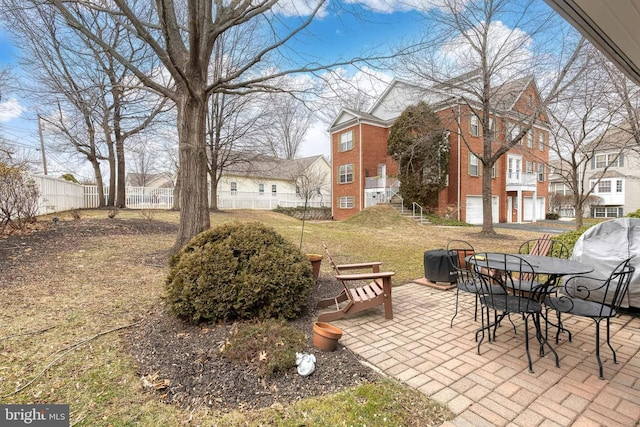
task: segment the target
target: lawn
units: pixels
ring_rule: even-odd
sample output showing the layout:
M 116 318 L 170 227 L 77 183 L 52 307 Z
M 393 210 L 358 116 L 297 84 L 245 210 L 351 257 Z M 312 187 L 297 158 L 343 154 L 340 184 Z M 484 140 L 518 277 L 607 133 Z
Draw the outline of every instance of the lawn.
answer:
M 160 300 L 167 271 L 166 264 L 158 261 L 174 242 L 174 234 L 167 231 L 151 234 L 125 230 L 116 237 L 101 233 L 97 227 L 96 232 L 77 235 L 54 247 L 45 238 L 32 240 L 20 237 L 0 238 L 0 285 L 3 295 L 0 305 L 0 319 L 2 325 L 0 355 L 0 400 L 4 403 L 71 403 L 72 425 L 95 426 L 222 425 L 334 425 L 322 423 L 335 415 L 335 399 L 341 402 L 362 401 L 361 393 L 386 396 L 401 395 L 394 404 L 385 398 L 373 403 L 373 408 L 343 408 L 358 424 L 367 426 L 390 425 L 379 414 L 399 410 L 398 419 L 405 419 L 416 411 L 416 396 L 393 383 L 381 383 L 382 391 L 359 388 L 333 399 L 322 399 L 318 402 L 304 401 L 287 408 L 279 408 L 263 414 L 228 414 L 223 417 L 205 408 L 189 411 L 160 403 L 153 394 L 144 390 L 141 379 L 136 373 L 136 364 L 124 345 L 126 335 Z M 465 239 L 479 250 L 516 251 L 521 241 L 537 237 L 540 233 L 500 229 L 498 238 L 481 239 L 478 227 L 450 227 L 418 224 L 400 216 L 386 207 L 375 207 L 343 222 L 306 222 L 302 244 L 303 253 L 322 253 L 322 243 L 326 241 L 338 263 L 383 260 L 385 270 L 395 270 L 394 285 L 399 286 L 423 275 L 422 255 L 424 251 L 444 247 L 449 239 Z M 281 214 L 259 211 L 231 211 L 211 214 L 212 226 L 230 221 L 261 221 L 271 226 L 296 244 L 300 244 L 301 222 Z M 70 214 L 58 214 L 60 222 L 108 221 L 116 227 L 121 219 L 132 218 L 172 224 L 179 222 L 176 212 L 122 211 L 113 219 L 107 219 L 107 211 L 81 211 L 81 220 L 73 220 Z M 331 275 L 330 267 L 323 261 L 322 275 Z M 405 425 L 430 425 L 415 419 Z M 59 227 L 46 233 L 59 233 L 70 228 Z M 49 224 L 52 219 L 43 216 L 40 223 Z M 273 411 L 281 414 L 274 419 Z

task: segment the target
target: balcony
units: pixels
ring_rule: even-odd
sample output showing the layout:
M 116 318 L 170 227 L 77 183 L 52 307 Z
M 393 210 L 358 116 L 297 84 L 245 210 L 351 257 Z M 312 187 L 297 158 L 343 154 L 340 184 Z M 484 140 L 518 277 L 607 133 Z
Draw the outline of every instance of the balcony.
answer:
M 535 191 L 537 187 L 537 174 L 531 173 L 509 172 L 511 173 L 507 173 L 506 187 L 506 191 Z

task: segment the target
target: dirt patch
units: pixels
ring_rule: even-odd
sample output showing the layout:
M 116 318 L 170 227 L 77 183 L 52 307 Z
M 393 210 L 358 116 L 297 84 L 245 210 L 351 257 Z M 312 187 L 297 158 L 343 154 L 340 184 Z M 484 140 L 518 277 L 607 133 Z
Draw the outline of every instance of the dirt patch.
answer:
M 308 377 L 299 376 L 295 368 L 270 379 L 260 378 L 251 366 L 234 363 L 221 356 L 219 349 L 231 335 L 231 325 L 189 324 L 166 314 L 160 302 L 152 311 L 140 314 L 141 322 L 138 327 L 123 334 L 123 341 L 138 363 L 138 371 L 143 385 L 161 401 L 187 408 L 204 406 L 223 411 L 269 407 L 275 403 L 287 403 L 308 397 L 331 394 L 348 387 L 379 378 L 376 372 L 362 364 L 356 356 L 341 344 L 334 352 L 321 352 L 312 346 L 312 325 L 317 315 L 313 308 L 317 299 L 336 294 L 340 289 L 340 283 L 328 276 L 322 277 L 310 296 L 307 307 L 301 317 L 291 323 L 302 330 L 307 337 L 305 353 L 313 353 L 317 359 L 316 371 Z M 93 237 L 128 235 L 148 235 L 175 234 L 178 225 L 153 220 L 116 218 L 112 219 L 84 219 L 54 223 L 41 223 L 29 233 L 0 237 L 0 288 L 18 284 L 36 274 L 46 274 L 38 270 L 38 264 L 48 257 L 54 257 L 61 251 L 76 250 L 84 245 L 90 245 Z M 140 261 L 163 266 L 167 263 L 167 253 L 150 253 Z

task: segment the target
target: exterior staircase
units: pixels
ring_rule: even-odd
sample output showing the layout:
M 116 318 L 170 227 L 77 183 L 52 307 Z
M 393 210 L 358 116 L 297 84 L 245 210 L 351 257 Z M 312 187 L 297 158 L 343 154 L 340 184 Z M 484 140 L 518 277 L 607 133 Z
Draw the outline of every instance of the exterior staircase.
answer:
M 404 207 L 404 201 L 398 194 L 394 194 L 391 198 L 388 203 L 392 207 L 397 211 L 403 216 L 410 218 L 419 223 L 422 224 L 430 223 L 429 220 L 422 215 L 422 208 L 418 203 L 413 203 L 413 207 Z

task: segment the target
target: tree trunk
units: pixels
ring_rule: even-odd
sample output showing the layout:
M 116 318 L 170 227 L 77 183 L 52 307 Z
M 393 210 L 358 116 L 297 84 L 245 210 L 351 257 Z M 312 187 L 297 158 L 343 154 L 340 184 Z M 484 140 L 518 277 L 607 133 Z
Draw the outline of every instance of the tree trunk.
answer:
M 189 91 L 195 88 L 178 88 L 177 116 L 179 144 L 180 186 L 180 223 L 176 240 L 172 252 L 176 252 L 196 235 L 210 227 L 208 204 L 206 141 L 206 103 L 203 89 L 200 97 Z
M 492 216 L 492 200 L 491 177 L 491 166 L 483 167 L 482 176 L 482 184 L 483 216 L 483 222 L 481 234 L 486 237 L 492 237 L 497 235 L 493 227 Z
M 116 199 L 115 203 L 117 207 L 122 208 L 126 208 L 126 170 L 125 157 L 124 142 L 121 137 L 116 139 L 116 148 L 117 170 L 117 181 L 116 186 L 117 192 Z
M 116 167 L 115 154 L 112 140 L 107 136 L 108 156 L 109 172 L 109 193 L 108 195 L 107 206 L 114 206 L 115 201 L 116 185 Z
M 579 230 L 583 225 L 583 201 L 581 200 L 581 196 L 577 195 L 579 196 L 575 198 L 574 204 L 575 208 L 575 216 L 576 230 Z
M 210 211 L 218 212 L 217 195 L 217 186 L 218 182 L 217 173 L 215 170 L 210 170 L 209 174 L 210 186 L 210 194 L 209 207 Z
M 92 166 L 93 167 L 96 180 L 96 185 L 98 194 L 99 202 L 98 207 L 101 208 L 105 207 L 104 184 L 100 167 L 99 160 L 95 159 L 89 159 Z

